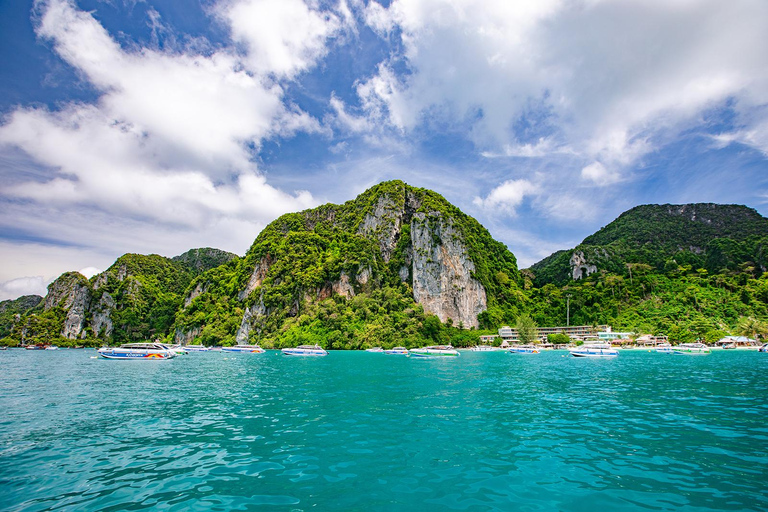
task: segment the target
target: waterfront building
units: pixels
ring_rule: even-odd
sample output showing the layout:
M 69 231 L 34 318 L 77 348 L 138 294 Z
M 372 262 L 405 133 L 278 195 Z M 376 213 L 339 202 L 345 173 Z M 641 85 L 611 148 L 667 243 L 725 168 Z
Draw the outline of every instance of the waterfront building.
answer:
M 537 328 L 540 341 L 545 342 L 549 334 L 567 334 L 571 339 L 580 340 L 597 337 L 602 333 L 612 333 L 612 328 L 608 325 L 602 325 L 594 326 L 589 325 L 585 326 L 572 326 L 540 327 Z M 503 342 L 511 343 L 515 343 L 519 342 L 517 329 L 509 326 L 504 326 L 498 329 L 498 336 L 502 338 Z M 495 339 L 497 336 L 486 336 L 486 338 L 491 338 Z M 482 342 L 484 337 L 480 337 Z M 628 334 L 626 333 L 616 333 L 619 334 Z

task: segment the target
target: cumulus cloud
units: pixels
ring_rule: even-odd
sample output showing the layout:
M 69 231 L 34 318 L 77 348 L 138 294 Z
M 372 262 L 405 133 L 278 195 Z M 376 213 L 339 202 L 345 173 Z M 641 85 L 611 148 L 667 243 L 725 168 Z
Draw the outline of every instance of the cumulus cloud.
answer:
M 0 282 L 0 300 L 4 300 L 15 299 L 24 295 L 35 295 L 46 296 L 46 291 L 47 283 L 43 276 L 30 276 L 28 277 L 22 277 L 3 282 Z
M 526 196 L 535 195 L 539 190 L 539 186 L 525 179 L 519 179 L 517 180 L 508 180 L 492 190 L 485 198 L 476 197 L 473 202 L 475 205 L 485 209 L 493 209 L 503 211 L 514 216 L 516 208 L 522 203 Z
M 686 2 L 646 1 L 592 1 L 540 0 L 525 2 L 499 2 L 492 0 L 395 0 L 387 7 L 371 1 L 364 17 L 372 29 L 387 37 L 398 33 L 403 49 L 381 65 L 377 73 L 358 88 L 362 103 L 375 115 L 401 130 L 414 130 L 425 116 L 446 116 L 460 120 L 474 117 L 471 139 L 490 156 L 537 157 L 564 151 L 581 156 L 585 164 L 597 160 L 619 172 L 700 121 L 698 117 L 704 110 L 732 101 L 738 113 L 744 114 L 768 103 L 768 54 L 758 49 L 768 47 L 768 4 L 757 0 L 726 2 L 707 0 Z M 738 119 L 745 124 L 734 137 L 744 144 L 762 147 L 756 128 L 767 118 L 764 111 L 761 117 L 741 115 Z M 392 69 L 405 63 L 409 73 L 397 74 Z
M 591 182 L 599 186 L 605 186 L 613 184 L 620 180 L 619 174 L 606 168 L 601 162 L 594 162 L 584 167 L 581 171 L 581 177 L 586 180 Z
M 96 104 L 68 103 L 54 111 L 41 107 L 20 108 L 8 115 L 0 129 L 0 144 L 25 151 L 35 162 L 54 172 L 45 179 L 15 179 L 2 191 L 5 195 L 50 205 L 93 208 L 115 215 L 152 220 L 157 223 L 203 229 L 224 221 L 243 221 L 252 227 L 248 233 L 284 212 L 307 208 L 316 203 L 308 191 L 286 193 L 270 185 L 253 162 L 254 152 L 267 137 L 287 137 L 298 131 L 321 132 L 320 122 L 286 101 L 279 77 L 293 77 L 312 66 L 323 53 L 325 40 L 340 28 L 337 16 L 308 8 L 302 1 L 233 1 L 221 10 L 232 27 L 233 36 L 247 47 L 242 55 L 228 48 L 202 54 L 191 51 L 162 51 L 155 48 L 123 49 L 91 14 L 80 10 L 68 0 L 50 0 L 39 4 L 38 36 L 52 44 L 55 51 L 101 93 Z M 281 30 L 292 19 L 302 30 Z M 249 31 L 248 26 L 264 29 L 270 19 L 273 31 Z M 151 23 L 157 25 L 159 15 L 152 10 Z

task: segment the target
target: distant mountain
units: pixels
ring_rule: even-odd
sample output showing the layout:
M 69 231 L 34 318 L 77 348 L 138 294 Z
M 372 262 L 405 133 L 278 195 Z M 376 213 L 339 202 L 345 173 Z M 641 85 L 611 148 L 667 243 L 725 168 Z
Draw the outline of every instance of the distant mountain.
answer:
M 530 267 L 537 286 L 549 283 L 564 284 L 601 270 L 617 273 L 625 273 L 627 264 L 647 264 L 659 271 L 686 265 L 716 273 L 724 269 L 735 269 L 744 263 L 753 265 L 758 275 L 766 271 L 768 264 L 768 220 L 753 209 L 743 206 L 702 203 L 679 205 L 642 205 L 629 210 L 572 249 L 557 252 Z
M 192 250 L 174 258 L 152 255 L 127 254 L 120 257 L 109 269 L 89 279 L 76 272 L 64 273 L 48 286 L 48 293 L 40 306 L 10 325 L 3 323 L 7 328 L 5 334 L 20 342 L 44 342 L 60 338 L 66 340 L 108 339 L 118 343 L 166 336 L 174 321 L 176 311 L 181 307 L 185 290 L 195 277 L 222 262 L 232 261 L 238 256 L 217 249 L 205 248 Z
M 43 297 L 36 295 L 26 295 L 13 300 L 0 301 L 0 339 L 4 338 L 9 335 L 16 318 L 34 309 L 43 301 Z

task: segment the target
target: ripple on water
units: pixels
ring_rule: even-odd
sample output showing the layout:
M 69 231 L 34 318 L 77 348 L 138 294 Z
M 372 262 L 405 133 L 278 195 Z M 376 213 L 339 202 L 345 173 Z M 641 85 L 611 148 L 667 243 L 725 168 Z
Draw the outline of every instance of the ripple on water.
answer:
M 335 353 L 315 361 L 267 355 L 226 357 L 215 353 L 196 354 L 157 364 L 90 360 L 91 351 L 60 351 L 44 355 L 11 350 L 0 354 L 0 383 L 6 391 L 0 398 L 0 501 L 7 510 L 118 510 L 141 509 L 183 510 L 330 509 L 357 510 L 557 510 L 636 509 L 667 510 L 766 510 L 768 502 L 761 488 L 768 479 L 768 431 L 764 425 L 768 359 L 760 354 L 718 353 L 706 358 L 672 358 L 649 353 L 624 353 L 614 361 L 580 361 L 552 352 L 525 359 L 504 353 L 465 353 L 457 361 L 425 361 L 363 353 Z

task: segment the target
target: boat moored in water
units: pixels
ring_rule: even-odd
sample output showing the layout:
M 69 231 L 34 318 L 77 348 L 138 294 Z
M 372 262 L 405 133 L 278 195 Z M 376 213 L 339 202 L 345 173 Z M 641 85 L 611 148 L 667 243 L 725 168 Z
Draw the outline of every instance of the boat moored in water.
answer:
M 162 360 L 174 358 L 176 354 L 165 346 L 159 343 L 128 343 L 116 348 L 110 347 L 103 347 L 98 350 L 99 355 L 107 359 L 122 359 L 126 360 L 141 359 L 155 359 Z
M 669 354 L 673 354 L 672 345 L 668 343 L 663 343 L 656 346 L 655 351 L 656 353 Z
M 263 353 L 266 351 L 258 345 L 249 345 L 243 344 L 241 345 L 237 345 L 226 347 L 222 347 L 220 351 L 227 352 L 250 353 Z
M 433 357 L 437 358 L 442 357 L 457 357 L 461 354 L 450 345 L 440 345 L 438 346 L 431 346 L 413 349 L 409 351 L 410 355 L 418 357 Z
M 284 348 L 280 351 L 285 355 L 294 356 L 325 356 L 329 353 L 316 344 L 317 345 L 301 345 L 297 347 L 293 348 Z
M 383 353 L 384 351 L 384 349 L 380 347 L 373 347 L 365 350 L 366 352 L 379 353 Z
M 207 352 L 211 350 L 209 348 L 202 345 L 186 345 L 184 348 L 189 352 Z
M 616 358 L 619 354 L 617 349 L 606 343 L 589 343 L 569 350 L 572 356 L 584 358 Z
M 472 347 L 470 350 L 474 352 L 497 351 L 495 350 L 498 350 L 494 347 L 489 345 L 479 345 Z
M 711 353 L 711 349 L 706 345 L 702 343 L 699 342 L 695 343 L 684 343 L 673 347 L 673 354 L 692 355 L 707 355 Z
M 528 354 L 539 354 L 540 350 L 536 346 L 532 345 L 514 345 L 509 347 L 508 351 L 511 353 Z
M 393 347 L 395 348 L 383 350 L 385 354 L 394 355 L 409 355 L 409 350 L 404 347 Z

